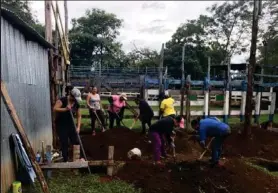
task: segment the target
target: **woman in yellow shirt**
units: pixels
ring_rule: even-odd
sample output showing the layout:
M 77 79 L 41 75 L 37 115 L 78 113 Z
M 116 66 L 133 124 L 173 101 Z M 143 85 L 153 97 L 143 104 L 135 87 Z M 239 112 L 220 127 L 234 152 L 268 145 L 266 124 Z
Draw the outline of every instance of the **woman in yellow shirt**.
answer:
M 165 98 L 166 99 L 162 100 L 160 107 L 160 111 L 162 115 L 162 117 L 172 116 L 172 117 L 176 115 L 176 112 L 174 106 L 175 101 L 172 97 L 167 94 L 166 96 L 165 94 Z

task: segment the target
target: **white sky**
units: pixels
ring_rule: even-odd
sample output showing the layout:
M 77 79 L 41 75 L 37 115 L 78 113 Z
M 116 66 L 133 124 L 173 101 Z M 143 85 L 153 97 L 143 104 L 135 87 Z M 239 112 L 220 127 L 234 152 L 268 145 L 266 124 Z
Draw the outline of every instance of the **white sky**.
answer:
M 206 14 L 206 7 L 220 1 L 68 1 L 69 25 L 71 29 L 71 19 L 80 17 L 85 14 L 86 9 L 97 8 L 102 9 L 108 12 L 113 13 L 120 19 L 124 19 L 123 26 L 120 30 L 120 35 L 118 39 L 123 45 L 124 52 L 130 51 L 134 48 L 133 43 L 138 47 L 148 47 L 159 51 L 162 44 L 168 41 L 176 30 L 179 25 L 189 19 L 197 19 L 200 14 Z M 43 25 L 44 23 L 44 1 L 34 1 L 30 3 L 34 14 Z M 232 62 L 245 62 L 245 56 L 236 56 L 232 58 Z M 64 20 L 64 3 L 59 0 L 59 5 L 62 16 Z

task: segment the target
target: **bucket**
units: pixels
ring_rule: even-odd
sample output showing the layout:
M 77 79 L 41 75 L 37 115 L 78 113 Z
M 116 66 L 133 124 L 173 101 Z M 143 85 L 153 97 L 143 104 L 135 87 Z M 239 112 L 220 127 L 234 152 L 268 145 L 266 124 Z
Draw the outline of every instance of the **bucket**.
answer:
M 21 182 L 17 181 L 13 182 L 12 187 L 13 189 L 13 193 L 22 193 Z
M 80 145 L 73 145 L 73 161 L 76 161 L 80 159 Z
M 140 159 L 141 157 L 141 150 L 137 148 L 134 148 L 127 153 L 127 157 L 130 159 Z

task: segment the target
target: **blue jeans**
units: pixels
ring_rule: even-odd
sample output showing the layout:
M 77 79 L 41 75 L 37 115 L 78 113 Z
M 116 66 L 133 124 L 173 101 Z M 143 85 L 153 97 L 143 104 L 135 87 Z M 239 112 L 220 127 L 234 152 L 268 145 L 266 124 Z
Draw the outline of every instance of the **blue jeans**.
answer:
M 219 160 L 222 153 L 223 144 L 226 137 L 227 136 L 215 136 L 215 137 L 212 143 L 212 163 L 214 164 L 218 163 Z

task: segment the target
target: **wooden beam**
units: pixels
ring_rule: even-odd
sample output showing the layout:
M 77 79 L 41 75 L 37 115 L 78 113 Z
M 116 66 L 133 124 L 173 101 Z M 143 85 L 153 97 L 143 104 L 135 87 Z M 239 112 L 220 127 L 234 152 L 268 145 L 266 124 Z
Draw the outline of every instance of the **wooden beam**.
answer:
M 26 149 L 27 154 L 35 171 L 37 175 L 41 186 L 44 193 L 50 193 L 48 186 L 41 169 L 36 161 L 36 156 L 34 150 L 33 150 L 30 142 L 26 134 L 22 124 L 17 114 L 13 104 L 6 88 L 5 84 L 1 79 L 1 95 L 13 122 L 15 127 L 19 134 L 22 140 L 23 144 Z
M 64 162 L 56 163 L 52 163 L 48 165 L 41 165 L 41 168 L 44 169 L 70 169 L 87 168 L 88 166 L 88 161 L 78 161 L 74 162 Z

